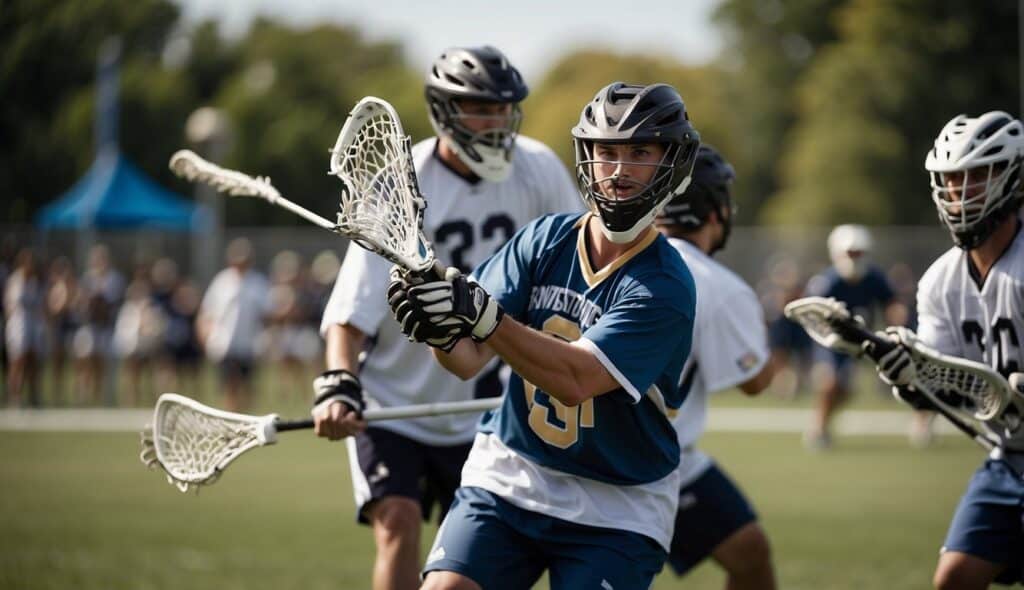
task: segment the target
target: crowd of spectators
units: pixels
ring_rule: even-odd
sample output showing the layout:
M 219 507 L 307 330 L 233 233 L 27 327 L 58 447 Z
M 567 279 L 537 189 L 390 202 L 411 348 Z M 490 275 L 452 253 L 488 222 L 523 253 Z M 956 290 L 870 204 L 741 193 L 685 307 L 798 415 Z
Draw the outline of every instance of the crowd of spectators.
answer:
M 275 389 L 299 388 L 304 397 L 309 379 L 322 361 L 322 344 L 317 332 L 322 309 L 338 272 L 337 254 L 327 249 L 308 262 L 288 249 L 272 257 L 266 273 L 252 265 L 252 245 L 243 237 L 228 244 L 226 266 L 207 286 L 182 273 L 173 258 L 163 257 L 119 268 L 105 245 L 91 247 L 84 268 L 77 272 L 69 258 L 59 255 L 45 262 L 28 247 L 0 260 L 0 282 L 3 299 L 3 407 L 150 406 L 160 391 L 175 391 L 199 397 L 201 368 L 208 363 L 216 367 L 222 377 L 215 402 L 234 410 L 246 410 L 251 397 L 250 377 L 255 366 L 275 365 Z

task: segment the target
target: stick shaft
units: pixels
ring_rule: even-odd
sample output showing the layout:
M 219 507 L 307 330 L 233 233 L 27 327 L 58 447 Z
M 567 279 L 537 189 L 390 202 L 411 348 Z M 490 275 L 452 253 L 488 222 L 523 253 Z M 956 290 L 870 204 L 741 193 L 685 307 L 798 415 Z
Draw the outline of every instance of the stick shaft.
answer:
M 323 228 L 332 231 L 336 231 L 337 225 L 325 218 L 281 196 L 264 196 L 264 199 L 270 203 L 290 211 Z
M 441 402 L 384 408 L 369 409 L 364 412 L 363 416 L 366 421 L 371 422 L 386 420 L 422 417 L 462 413 L 481 412 L 493 409 L 500 405 L 502 398 L 486 398 L 455 402 Z M 278 432 L 313 428 L 314 424 L 312 418 L 292 421 L 279 421 L 274 424 Z

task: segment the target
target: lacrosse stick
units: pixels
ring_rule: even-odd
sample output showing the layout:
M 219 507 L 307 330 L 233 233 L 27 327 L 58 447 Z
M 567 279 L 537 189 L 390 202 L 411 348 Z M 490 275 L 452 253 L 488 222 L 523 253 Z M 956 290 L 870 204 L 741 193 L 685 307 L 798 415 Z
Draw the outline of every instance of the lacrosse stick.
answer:
M 906 344 L 915 367 L 915 377 L 911 384 L 916 391 L 923 395 L 955 426 L 987 449 L 991 449 L 1000 442 L 992 436 L 992 432 L 1013 433 L 1019 426 L 1023 408 L 1002 376 L 984 364 L 943 354 L 915 340 Z M 792 301 L 784 310 L 786 317 L 800 324 L 816 342 L 834 351 L 859 356 L 860 350 L 876 361 L 894 348 L 896 344 L 871 332 L 860 319 L 851 315 L 843 303 L 831 298 L 809 297 Z M 1011 405 L 1016 408 L 1017 412 L 1005 412 Z
M 166 472 L 168 481 L 184 492 L 191 488 L 214 484 L 229 464 L 245 452 L 258 447 L 276 443 L 278 432 L 313 428 L 313 419 L 281 421 L 276 414 L 256 416 L 225 411 L 209 407 L 187 397 L 172 393 L 165 393 L 160 396 L 155 407 L 152 425 L 142 432 L 142 444 L 141 461 L 149 467 L 160 467 Z M 484 398 L 458 402 L 441 402 L 400 407 L 367 409 L 362 415 L 367 422 L 461 413 L 480 412 L 493 409 L 500 405 L 502 398 Z
M 180 150 L 171 157 L 169 167 L 175 174 L 194 182 L 203 182 L 231 196 L 257 197 L 288 210 L 321 227 L 350 239 L 410 272 L 422 273 L 430 269 L 443 271 L 436 262 L 432 246 L 422 233 L 424 200 L 419 190 L 411 154 L 411 139 L 404 133 L 399 117 L 391 105 L 379 98 L 365 97 L 354 108 L 345 122 L 331 153 L 330 172 L 343 182 L 336 222 L 331 221 L 281 196 L 268 177 L 254 177 L 210 163 L 189 150 Z

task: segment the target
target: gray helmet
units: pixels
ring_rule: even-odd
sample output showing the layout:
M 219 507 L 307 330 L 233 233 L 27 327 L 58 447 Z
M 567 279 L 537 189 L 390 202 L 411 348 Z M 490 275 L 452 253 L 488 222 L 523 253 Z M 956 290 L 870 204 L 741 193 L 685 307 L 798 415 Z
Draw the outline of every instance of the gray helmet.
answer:
M 707 221 L 712 211 L 716 212 L 724 229 L 722 237 L 712 248 L 712 253 L 724 248 L 730 234 L 732 218 L 735 210 L 731 194 L 731 186 L 736 177 L 734 168 L 710 145 L 702 144 L 698 151 L 692 174 L 692 180 L 686 190 L 669 201 L 654 222 L 659 225 L 674 225 L 688 231 L 700 229 Z
M 604 231 L 609 240 L 620 243 L 629 242 L 651 223 L 664 204 L 674 196 L 683 192 L 689 183 L 700 141 L 699 134 L 689 121 L 684 102 L 676 90 L 667 84 L 641 86 L 615 82 L 600 90 L 591 102 L 584 107 L 578 125 L 572 129 L 575 144 L 577 178 L 584 201 L 592 211 L 601 218 Z M 593 148 L 595 142 L 635 144 L 656 143 L 665 145 L 666 149 L 658 170 L 640 193 L 628 199 L 621 200 L 607 197 L 600 192 L 592 171 L 595 160 Z
M 507 177 L 511 167 L 511 155 L 522 117 L 518 103 L 528 95 L 528 89 L 517 69 L 512 66 L 502 52 L 491 46 L 469 48 L 451 48 L 446 50 L 433 63 L 427 73 L 425 93 L 431 122 L 437 134 L 447 139 L 462 161 L 477 175 L 487 180 L 500 181 Z M 466 100 L 513 105 L 511 115 L 503 118 L 506 124 L 481 132 L 474 132 L 462 123 L 463 114 L 458 105 L 459 100 Z

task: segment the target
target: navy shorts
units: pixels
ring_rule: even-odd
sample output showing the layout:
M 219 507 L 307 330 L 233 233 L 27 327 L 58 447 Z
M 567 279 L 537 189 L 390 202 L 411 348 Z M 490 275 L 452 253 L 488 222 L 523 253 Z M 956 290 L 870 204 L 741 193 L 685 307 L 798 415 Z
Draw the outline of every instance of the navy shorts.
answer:
M 1005 564 L 1008 568 L 995 580 L 1003 585 L 1024 582 L 1024 500 L 1024 481 L 1004 462 L 990 459 L 975 472 L 955 512 L 942 551 L 954 551 L 968 554 L 996 564 Z
M 812 361 L 815 366 L 824 366 L 830 368 L 839 387 L 843 389 L 849 389 L 855 368 L 854 357 L 833 351 L 819 345 L 815 345 L 812 354 Z
M 666 553 L 654 540 L 637 533 L 582 525 L 519 508 L 482 488 L 462 487 L 457 490 L 455 500 L 435 539 L 424 570 L 424 574 L 434 571 L 453 571 L 469 578 L 486 590 L 519 590 L 532 587 L 546 568 L 549 572 L 550 588 L 554 590 L 587 588 L 623 590 L 647 589 L 664 564 Z
M 473 444 L 467 443 L 450 446 L 435 446 L 427 445 L 385 429 L 371 427 L 348 441 L 349 459 L 356 501 L 358 522 L 368 524 L 365 511 L 373 501 L 385 496 L 401 496 L 420 501 L 424 520 L 429 520 L 434 505 L 440 506 L 439 521 L 445 515 L 461 480 L 461 470 Z
M 751 505 L 735 483 L 716 465 L 712 464 L 699 478 L 681 489 L 679 507 L 676 518 L 675 529 L 668 561 L 673 570 L 679 575 L 684 574 L 708 557 L 714 549 L 733 534 L 748 524 L 756 521 L 756 515 Z

